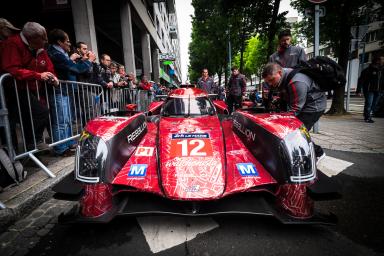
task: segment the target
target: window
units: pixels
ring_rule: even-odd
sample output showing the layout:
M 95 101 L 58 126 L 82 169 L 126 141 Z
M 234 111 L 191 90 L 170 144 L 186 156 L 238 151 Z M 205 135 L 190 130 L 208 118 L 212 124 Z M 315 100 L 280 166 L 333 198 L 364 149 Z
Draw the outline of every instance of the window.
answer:
M 199 116 L 204 115 L 215 114 L 214 109 L 210 101 L 205 97 L 199 97 L 197 98 L 169 98 L 166 102 L 163 109 L 163 116 L 184 116 L 197 115 Z

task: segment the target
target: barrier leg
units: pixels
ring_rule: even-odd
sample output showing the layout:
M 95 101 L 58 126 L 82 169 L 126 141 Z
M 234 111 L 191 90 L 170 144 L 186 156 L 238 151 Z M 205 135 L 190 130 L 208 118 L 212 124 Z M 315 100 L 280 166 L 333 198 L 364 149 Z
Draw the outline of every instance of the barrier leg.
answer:
M 49 177 L 54 178 L 56 177 L 44 164 L 31 153 L 29 153 L 28 156 L 41 168 L 44 172 L 48 174 Z

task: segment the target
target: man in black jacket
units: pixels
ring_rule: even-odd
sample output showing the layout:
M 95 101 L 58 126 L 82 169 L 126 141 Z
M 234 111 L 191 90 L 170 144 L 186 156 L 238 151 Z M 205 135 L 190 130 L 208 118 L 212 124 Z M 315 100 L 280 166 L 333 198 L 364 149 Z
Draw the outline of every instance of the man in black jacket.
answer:
M 241 108 L 242 102 L 242 97 L 245 91 L 246 87 L 246 80 L 244 75 L 240 74 L 240 73 L 237 67 L 233 67 L 231 68 L 232 74 L 230 78 L 226 89 L 227 93 L 227 101 L 229 113 L 233 113 L 233 107 L 236 109 Z
M 365 122 L 370 123 L 375 123 L 371 116 L 372 111 L 374 110 L 378 102 L 380 97 L 383 93 L 384 89 L 384 74 L 383 70 L 384 64 L 384 56 L 375 57 L 372 62 L 367 68 L 363 70 L 359 79 L 359 83 L 357 93 L 359 93 L 362 87 L 365 99 L 364 108 L 364 118 Z

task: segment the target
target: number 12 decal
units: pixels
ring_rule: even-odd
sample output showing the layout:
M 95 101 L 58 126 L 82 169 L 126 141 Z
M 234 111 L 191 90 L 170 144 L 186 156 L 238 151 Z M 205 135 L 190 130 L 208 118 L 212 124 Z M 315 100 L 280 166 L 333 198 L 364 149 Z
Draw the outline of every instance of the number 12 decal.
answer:
M 171 143 L 171 156 L 178 157 L 199 157 L 212 156 L 212 147 L 210 139 L 178 139 L 176 140 L 172 140 Z

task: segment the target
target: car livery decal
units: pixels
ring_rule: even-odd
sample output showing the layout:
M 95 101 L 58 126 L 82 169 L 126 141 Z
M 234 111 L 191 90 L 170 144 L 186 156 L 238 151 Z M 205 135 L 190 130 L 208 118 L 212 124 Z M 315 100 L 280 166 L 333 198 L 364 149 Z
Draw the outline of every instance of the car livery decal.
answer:
M 154 148 L 155 147 L 146 147 L 140 146 L 138 147 L 137 148 L 137 149 L 135 153 L 135 156 L 153 156 Z
M 259 176 L 259 174 L 254 164 L 250 163 L 237 163 L 236 165 L 239 172 L 241 176 Z
M 146 129 L 147 125 L 146 121 L 145 123 L 144 121 L 137 129 L 127 136 L 127 140 L 129 144 L 130 143 L 134 141 L 135 139 L 139 137 L 142 132 Z
M 173 157 L 203 157 L 212 156 L 213 154 L 212 148 L 212 144 L 208 133 L 178 133 L 176 134 L 172 134 L 170 156 Z
M 147 164 L 132 164 L 128 173 L 128 177 L 144 178 L 146 175 L 147 170 L 148 166 Z

